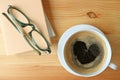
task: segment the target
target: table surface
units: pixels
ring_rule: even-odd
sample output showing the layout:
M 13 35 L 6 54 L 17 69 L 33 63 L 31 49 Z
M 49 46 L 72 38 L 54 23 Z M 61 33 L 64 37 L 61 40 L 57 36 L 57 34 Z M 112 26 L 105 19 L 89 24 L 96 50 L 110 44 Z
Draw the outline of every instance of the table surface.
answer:
M 1 29 L 0 32 L 0 80 L 57 80 L 67 80 L 65 79 L 74 80 L 114 80 L 120 80 L 120 75 L 119 77 L 120 72 L 119 68 L 120 64 L 120 38 L 120 0 L 43 0 L 44 8 L 47 15 L 51 23 L 56 34 L 56 37 L 52 38 L 52 44 L 51 46 L 52 50 L 52 54 L 48 55 L 43 55 L 41 56 L 35 55 L 35 52 L 27 52 L 23 54 L 19 55 L 10 56 L 6 56 L 5 53 Z M 60 65 L 57 55 L 57 46 L 59 39 L 66 30 L 72 26 L 76 25 L 79 24 L 90 24 L 95 26 L 102 30 L 106 35 L 111 45 L 113 53 L 112 59 L 111 61 L 118 65 L 118 70 L 115 71 L 109 68 L 107 68 L 104 72 L 97 76 L 88 78 L 80 77 L 75 76 L 69 73 Z

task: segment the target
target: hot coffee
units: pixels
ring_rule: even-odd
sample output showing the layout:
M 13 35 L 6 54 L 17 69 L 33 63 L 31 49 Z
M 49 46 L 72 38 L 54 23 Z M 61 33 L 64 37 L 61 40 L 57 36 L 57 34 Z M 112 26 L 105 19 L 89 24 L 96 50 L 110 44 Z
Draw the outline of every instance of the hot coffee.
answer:
M 72 69 L 77 72 L 90 73 L 95 71 L 101 67 L 104 62 L 104 61 L 107 51 L 104 50 L 106 50 L 106 46 L 104 42 L 98 35 L 88 31 L 81 31 L 83 32 L 79 32 L 71 36 L 67 42 L 65 46 L 64 53 L 65 59 L 67 63 L 71 68 Z
M 94 43 L 89 46 L 89 50 L 87 47 L 85 42 L 81 41 L 75 41 L 74 45 L 71 47 L 73 47 L 72 52 L 73 50 L 73 54 L 81 64 L 87 64 L 93 61 L 98 57 L 100 53 L 100 49 L 98 45 Z

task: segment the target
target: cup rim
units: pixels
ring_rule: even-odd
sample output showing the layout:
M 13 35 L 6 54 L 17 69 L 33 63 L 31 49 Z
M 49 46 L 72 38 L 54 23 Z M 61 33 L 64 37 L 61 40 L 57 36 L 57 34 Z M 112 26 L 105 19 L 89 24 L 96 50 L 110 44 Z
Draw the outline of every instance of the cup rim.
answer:
M 69 72 L 75 75 L 79 76 L 88 77 L 95 76 L 103 72 L 108 66 L 110 62 L 111 58 L 112 52 L 110 44 L 108 40 L 102 31 L 96 27 L 91 25 L 85 24 L 79 24 L 81 25 L 76 25 L 70 28 L 66 31 L 64 32 L 60 39 L 58 44 L 58 48 L 57 52 L 58 54 L 58 58 L 62 66 Z M 107 47 L 108 52 L 109 56 L 108 55 L 105 63 L 102 68 L 95 72 L 88 74 L 82 74 L 81 72 L 81 74 L 74 71 L 68 66 L 65 60 L 64 55 L 64 48 L 68 39 L 73 35 L 78 32 L 80 32 L 81 31 L 88 31 L 93 32 L 100 36 L 104 41 Z

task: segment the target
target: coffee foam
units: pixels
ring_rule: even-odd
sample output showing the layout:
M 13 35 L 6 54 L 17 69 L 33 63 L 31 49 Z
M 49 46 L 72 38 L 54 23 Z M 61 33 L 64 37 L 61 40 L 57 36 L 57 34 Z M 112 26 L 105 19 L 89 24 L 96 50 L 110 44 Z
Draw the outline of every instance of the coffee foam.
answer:
M 65 47 L 65 51 L 64 49 L 65 54 L 63 55 L 65 55 L 65 59 L 69 67 L 76 72 L 85 74 L 88 73 L 95 72 L 99 69 L 101 68 L 104 63 L 105 60 L 107 56 L 106 46 L 102 39 L 97 35 L 91 32 L 85 31 L 81 32 L 79 32 L 75 34 L 71 37 L 70 38 L 67 42 Z M 73 54 L 71 50 L 72 50 L 71 47 L 72 49 L 71 45 L 72 46 L 76 40 L 80 40 L 85 42 L 88 48 L 89 48 L 89 46 L 93 43 L 97 43 L 95 44 L 99 45 L 101 53 L 100 54 L 93 62 L 86 64 L 82 65 L 84 64 L 81 64 L 77 59 L 76 62 Z

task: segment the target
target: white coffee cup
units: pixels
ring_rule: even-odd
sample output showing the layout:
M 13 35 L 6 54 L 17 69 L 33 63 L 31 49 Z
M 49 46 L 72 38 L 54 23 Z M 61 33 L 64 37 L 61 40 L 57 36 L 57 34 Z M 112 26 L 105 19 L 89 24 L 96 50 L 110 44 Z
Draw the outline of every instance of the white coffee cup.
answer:
M 77 25 L 72 27 L 65 32 L 60 39 L 58 45 L 58 57 L 61 64 L 67 71 L 77 76 L 89 77 L 94 76 L 95 76 L 101 73 L 109 66 L 111 69 L 116 70 L 117 70 L 117 65 L 116 65 L 113 63 L 111 63 L 112 52 L 110 44 L 103 32 L 97 28 L 91 25 L 83 24 L 79 24 L 81 25 Z M 67 63 L 65 59 L 64 52 L 65 46 L 67 42 L 71 36 L 78 32 L 82 32 L 80 31 L 87 31 L 95 33 L 96 34 L 100 36 L 98 37 L 102 37 L 100 38 L 104 40 L 102 41 L 104 41 L 107 48 L 106 47 L 107 51 L 107 55 L 108 54 L 107 58 L 106 58 L 104 63 L 100 69 L 99 69 L 95 72 L 90 73 L 88 74 L 84 74 L 79 72 L 79 73 L 71 69 L 69 65 Z

